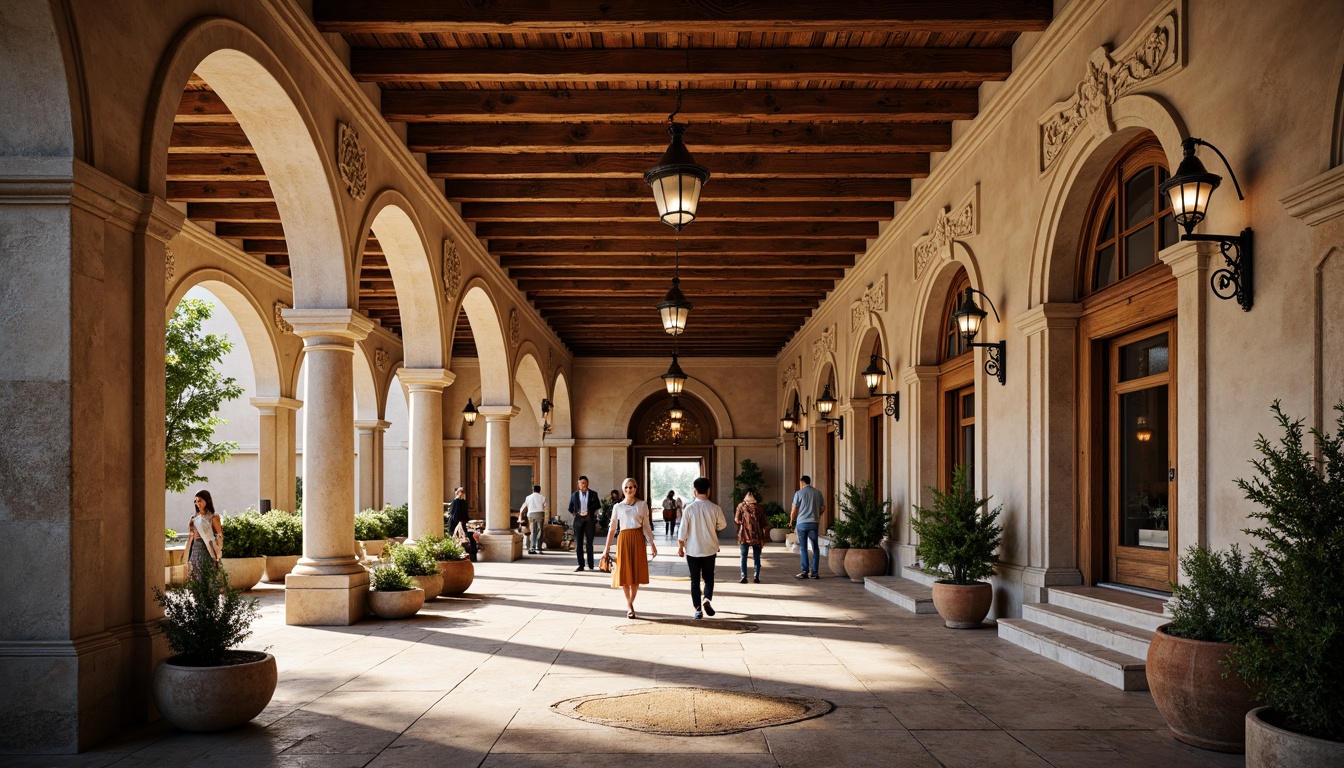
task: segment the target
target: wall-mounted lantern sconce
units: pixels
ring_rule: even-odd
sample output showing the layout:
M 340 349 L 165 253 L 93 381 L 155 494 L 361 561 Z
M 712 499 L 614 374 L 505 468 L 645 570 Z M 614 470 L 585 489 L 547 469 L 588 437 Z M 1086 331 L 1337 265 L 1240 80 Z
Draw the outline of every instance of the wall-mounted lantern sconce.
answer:
M 462 411 L 463 417 L 468 427 L 473 426 L 477 419 L 478 415 L 478 411 L 469 397 L 468 402 Z
M 1195 154 L 1198 145 L 1207 146 L 1217 154 L 1229 171 L 1240 201 L 1244 199 L 1235 175 L 1225 157 L 1215 146 L 1200 139 L 1191 137 L 1182 140 L 1183 158 L 1175 174 L 1159 186 L 1159 191 L 1168 195 L 1171 200 L 1175 222 L 1185 230 L 1182 241 L 1201 241 L 1218 243 L 1226 265 L 1213 273 L 1210 283 L 1214 293 L 1221 299 L 1235 299 L 1244 311 L 1250 311 L 1253 304 L 1253 230 L 1247 226 L 1239 235 L 1192 235 L 1193 228 L 1204 219 L 1212 193 L 1219 185 L 1222 177 L 1208 172 Z
M 824 388 L 823 394 L 815 403 L 815 407 L 821 415 L 820 421 L 832 426 L 828 427 L 836 434 L 839 439 L 844 439 L 844 417 L 834 418 L 829 417 L 838 401 L 830 394 L 829 383 Z
M 809 436 L 806 429 L 800 427 L 792 411 L 786 411 L 781 421 L 781 425 L 784 432 L 793 436 L 798 446 L 805 450 L 809 448 Z
M 552 429 L 552 421 L 551 416 L 554 405 L 549 399 L 543 398 L 541 403 L 542 419 L 542 430 L 543 434 L 549 433 Z
M 983 368 L 986 375 L 996 377 L 1002 386 L 1006 383 L 1006 341 L 990 343 L 974 343 L 973 340 L 980 330 L 983 320 L 988 314 L 975 303 L 973 295 L 978 294 L 986 298 L 994 312 L 997 321 L 1001 321 L 996 308 L 991 299 L 981 291 L 967 287 L 964 292 L 963 300 L 960 306 L 953 314 L 953 319 L 966 342 L 968 348 L 982 347 L 986 348 L 988 355 Z
M 861 374 L 870 393 L 870 397 L 881 397 L 885 399 L 884 413 L 899 422 L 899 392 L 893 393 L 878 393 L 876 390 L 888 373 L 879 363 L 885 363 L 888 368 L 892 367 L 889 361 L 878 355 L 870 355 L 870 365 Z

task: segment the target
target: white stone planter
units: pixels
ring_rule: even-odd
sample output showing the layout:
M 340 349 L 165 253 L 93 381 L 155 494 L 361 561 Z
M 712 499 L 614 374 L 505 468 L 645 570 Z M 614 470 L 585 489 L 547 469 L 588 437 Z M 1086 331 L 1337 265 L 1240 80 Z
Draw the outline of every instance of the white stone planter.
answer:
M 265 559 L 264 580 L 268 583 L 284 583 L 285 576 L 292 571 L 301 555 L 275 556 L 267 555 Z
M 366 555 L 371 558 L 378 558 L 382 553 L 386 544 L 385 540 L 361 540 L 360 542 L 363 546 Z
M 220 562 L 228 577 L 229 584 L 234 588 L 244 591 L 250 590 L 260 582 L 265 571 L 266 563 L 266 558 L 260 556 L 248 558 L 222 558 Z
M 186 666 L 175 663 L 179 656 L 170 657 L 159 662 L 153 674 L 152 687 L 155 704 L 166 720 L 181 729 L 192 731 L 218 731 L 242 725 L 260 714 L 272 698 L 277 682 L 276 662 L 272 655 L 258 652 L 231 652 L 254 655 L 256 659 L 247 663 L 208 667 Z
M 368 593 L 368 604 L 370 611 L 380 618 L 387 619 L 399 619 L 411 617 L 422 607 L 425 599 L 425 593 L 423 589 L 417 587 L 409 590 L 385 591 L 371 589 Z
M 772 542 L 780 543 L 785 542 L 789 532 L 787 529 L 781 528 L 771 528 L 769 531 L 769 537 Z
M 435 574 L 426 576 L 413 576 L 409 577 L 424 591 L 426 601 L 435 599 L 440 595 L 443 590 L 444 584 L 444 574 L 435 572 Z
M 1262 718 L 1268 710 L 1267 706 L 1250 710 L 1245 716 L 1246 728 L 1245 756 L 1247 768 L 1318 768 L 1344 765 L 1344 742 L 1329 741 L 1300 734 L 1272 725 Z

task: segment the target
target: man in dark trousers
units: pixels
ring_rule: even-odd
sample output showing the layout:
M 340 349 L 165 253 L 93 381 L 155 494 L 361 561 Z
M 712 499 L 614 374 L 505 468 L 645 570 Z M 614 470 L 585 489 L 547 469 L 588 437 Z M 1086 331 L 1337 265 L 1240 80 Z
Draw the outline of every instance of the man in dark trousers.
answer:
M 454 498 L 451 503 L 446 525 L 447 535 L 451 537 L 456 535 L 459 524 L 465 539 L 463 546 L 472 561 L 477 561 L 477 544 L 473 535 L 468 526 L 468 508 L 464 488 L 458 486 L 454 493 Z
M 572 494 L 568 509 L 573 518 L 573 531 L 578 564 L 576 572 L 585 571 L 585 550 L 586 552 L 586 567 L 590 570 L 595 569 L 594 558 L 594 539 L 597 523 L 597 514 L 601 507 L 601 501 L 597 493 L 590 491 L 587 476 L 580 476 L 578 480 L 578 490 Z

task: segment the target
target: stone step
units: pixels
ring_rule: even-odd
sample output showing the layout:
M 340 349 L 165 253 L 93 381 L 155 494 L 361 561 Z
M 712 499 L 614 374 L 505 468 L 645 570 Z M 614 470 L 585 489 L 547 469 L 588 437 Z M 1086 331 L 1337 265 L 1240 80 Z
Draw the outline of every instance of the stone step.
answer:
M 1140 659 L 1146 658 L 1148 648 L 1153 636 L 1152 631 L 1113 621 L 1048 603 L 1024 604 L 1022 618 L 1032 622 Z
M 882 576 L 878 577 L 866 577 L 864 583 L 867 591 L 915 614 L 936 614 L 932 599 L 932 591 L 929 587 L 898 576 Z
M 1144 660 L 1131 656 L 1024 619 L 998 619 L 998 634 L 1000 638 L 1064 665 L 1124 691 L 1148 690 Z
M 912 565 L 901 568 L 899 575 L 910 581 L 930 587 L 937 581 L 939 577 L 928 574 L 918 567 Z
M 1162 599 L 1143 596 L 1119 590 L 1100 587 L 1049 587 L 1047 595 L 1048 603 L 1080 613 L 1152 632 L 1172 619 L 1165 611 L 1165 603 Z

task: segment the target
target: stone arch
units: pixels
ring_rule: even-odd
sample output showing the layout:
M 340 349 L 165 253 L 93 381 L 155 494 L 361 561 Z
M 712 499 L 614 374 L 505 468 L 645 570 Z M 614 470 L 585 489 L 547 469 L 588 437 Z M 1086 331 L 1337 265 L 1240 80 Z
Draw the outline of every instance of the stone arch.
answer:
M 382 248 L 392 277 L 402 321 L 403 354 L 407 368 L 443 368 L 446 356 L 444 345 L 446 323 L 443 317 L 443 305 L 435 268 L 423 229 L 413 213 L 413 207 L 401 193 L 390 189 L 377 194 L 369 206 L 355 242 L 363 245 L 371 231 Z M 358 276 L 363 258 L 362 245 L 354 267 L 354 274 Z
M 478 278 L 468 283 L 462 295 L 461 304 L 471 329 L 477 352 L 480 369 L 482 405 L 510 405 L 512 400 L 512 378 L 510 373 L 508 347 L 505 339 L 503 323 L 497 304 L 485 283 Z
M 1155 135 L 1168 158 L 1168 167 L 1176 169 L 1182 155 L 1180 143 L 1186 135 L 1184 123 L 1171 107 L 1157 98 L 1140 94 L 1121 97 L 1111 108 L 1114 132 L 1101 139 L 1092 131 L 1080 131 L 1057 160 L 1037 225 L 1033 246 L 1027 307 L 1049 302 L 1072 302 L 1076 300 L 1077 255 L 1087 208 L 1100 177 L 1119 151 L 1139 133 L 1146 130 Z
M 521 391 L 531 408 L 531 412 L 537 424 L 543 424 L 542 400 L 548 398 L 544 377 L 541 370 L 536 348 L 529 342 L 525 342 L 514 369 L 515 384 Z
M 563 371 L 557 371 L 552 386 L 553 413 L 552 418 L 552 435 L 557 438 L 569 438 L 573 436 L 571 399 L 568 381 Z
M 84 101 L 77 62 L 67 60 L 77 54 L 77 46 L 68 45 L 59 30 L 63 25 L 53 16 L 63 5 L 42 0 L 13 0 L 0 5 L 0 67 L 2 90 L 7 96 L 4 110 L 0 111 L 0 157 L 77 157 L 90 163 L 81 127 Z
M 890 364 L 887 371 L 890 380 L 895 383 L 899 364 L 891 350 L 883 323 L 880 318 L 874 318 L 872 323 L 855 336 L 855 343 L 850 353 L 852 380 L 846 397 L 868 398 L 868 388 L 861 374 L 868 366 L 874 339 L 879 340 L 883 356 Z M 879 389 L 884 391 L 883 386 L 879 384 Z M 897 384 L 885 385 L 891 387 Z
M 225 271 L 212 268 L 203 268 L 186 275 L 176 283 L 167 302 L 166 316 L 170 317 L 190 288 L 200 286 L 211 292 L 230 313 L 239 326 L 252 363 L 257 395 L 261 397 L 278 397 L 294 391 L 292 387 L 287 389 L 282 388 L 282 370 L 279 346 L 268 314 L 261 303 L 244 283 Z
M 281 217 L 289 249 L 295 305 L 302 308 L 344 308 L 352 306 L 355 286 L 351 277 L 342 211 L 328 158 L 332 156 L 319 136 L 334 131 L 319 131 L 297 85 L 262 39 L 235 21 L 211 17 L 188 24 L 169 48 L 157 74 L 143 149 L 142 184 L 147 193 L 166 199 L 167 152 L 177 105 L 190 76 L 195 73 L 205 80 L 226 104 L 246 134 L 266 172 Z
M 978 263 L 973 253 L 963 245 L 961 254 L 954 248 L 952 258 L 942 262 L 937 268 L 928 270 L 918 289 L 911 326 L 912 330 L 908 354 L 911 365 L 937 365 L 943 336 L 942 315 L 948 291 L 960 269 L 965 269 L 972 287 L 980 290 L 984 284 Z
M 682 391 L 693 395 L 705 404 L 713 417 L 715 424 L 715 431 L 720 439 L 729 439 L 734 437 L 733 426 L 728 410 L 720 397 L 712 389 L 692 377 L 687 379 Z M 648 397 L 660 390 L 666 392 L 665 384 L 660 377 L 654 377 L 636 386 L 627 397 L 618 410 L 609 434 L 626 434 L 628 427 L 635 412 Z

